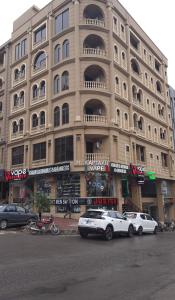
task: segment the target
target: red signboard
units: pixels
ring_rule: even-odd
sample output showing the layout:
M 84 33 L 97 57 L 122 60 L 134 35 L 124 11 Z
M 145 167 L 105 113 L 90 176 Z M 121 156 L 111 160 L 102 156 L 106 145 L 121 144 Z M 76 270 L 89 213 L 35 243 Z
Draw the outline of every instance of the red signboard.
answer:
M 23 180 L 27 178 L 28 176 L 28 170 L 26 169 L 18 169 L 20 170 L 4 171 L 4 175 L 5 179 L 7 182 L 17 180 Z

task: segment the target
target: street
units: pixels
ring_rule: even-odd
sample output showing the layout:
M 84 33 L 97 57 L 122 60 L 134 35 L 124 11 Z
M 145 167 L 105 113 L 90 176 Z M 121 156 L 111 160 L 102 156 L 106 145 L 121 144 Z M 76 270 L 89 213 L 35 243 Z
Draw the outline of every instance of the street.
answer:
M 141 237 L 136 236 L 132 238 L 122 237 L 114 239 L 108 243 L 99 237 L 91 237 L 85 240 L 76 235 L 72 236 L 31 235 L 25 232 L 9 230 L 0 234 L 0 300 L 51 300 L 55 299 L 64 300 L 76 300 L 81 298 L 83 300 L 111 300 L 115 299 L 122 300 L 174 300 L 175 294 L 175 232 L 159 233 L 157 236 L 153 235 L 145 235 Z

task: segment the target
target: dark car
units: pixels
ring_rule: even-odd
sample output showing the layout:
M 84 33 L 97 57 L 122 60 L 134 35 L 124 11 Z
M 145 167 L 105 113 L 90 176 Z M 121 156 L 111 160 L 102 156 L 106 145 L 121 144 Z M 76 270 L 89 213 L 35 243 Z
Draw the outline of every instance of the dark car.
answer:
M 31 221 L 37 220 L 38 218 L 37 214 L 33 213 L 32 213 L 21 207 L 17 205 L 13 204 L 8 204 L 6 205 L 0 205 L 0 229 L 5 229 L 8 227 L 16 225 L 25 225 L 29 223 Z

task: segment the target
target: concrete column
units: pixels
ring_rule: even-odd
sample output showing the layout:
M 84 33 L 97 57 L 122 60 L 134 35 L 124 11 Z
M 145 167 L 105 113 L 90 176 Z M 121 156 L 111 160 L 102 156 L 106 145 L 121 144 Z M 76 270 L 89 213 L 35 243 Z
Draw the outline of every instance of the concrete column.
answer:
M 142 210 L 142 203 L 141 199 L 142 201 L 141 194 L 141 186 L 137 184 L 138 183 L 134 181 L 136 180 L 132 180 L 131 190 L 132 196 L 132 203 L 138 208 L 136 209 Z
M 80 196 L 83 197 L 87 197 L 86 184 L 85 173 L 83 172 L 84 173 L 80 173 Z
M 164 222 L 164 197 L 161 191 L 161 180 L 156 182 L 157 192 L 157 201 L 158 213 L 158 217 L 160 222 Z
M 52 84 L 52 71 L 51 69 L 53 61 L 53 54 L 52 37 L 52 30 L 53 20 L 52 13 L 51 11 L 48 15 L 48 33 L 49 47 L 49 51 L 48 49 L 49 56 L 47 56 L 48 64 L 48 68 L 49 72 L 48 76 L 47 89 L 46 87 L 47 95 L 48 105 L 46 123 L 46 127 L 49 131 L 53 125 L 52 122 L 52 116 L 53 112 L 51 98 L 52 100 L 52 89 L 53 91 Z
M 116 196 L 118 200 L 118 205 L 117 209 L 121 212 L 122 212 L 122 206 L 124 202 L 123 201 L 122 193 L 121 178 L 117 176 L 115 179 L 116 192 Z

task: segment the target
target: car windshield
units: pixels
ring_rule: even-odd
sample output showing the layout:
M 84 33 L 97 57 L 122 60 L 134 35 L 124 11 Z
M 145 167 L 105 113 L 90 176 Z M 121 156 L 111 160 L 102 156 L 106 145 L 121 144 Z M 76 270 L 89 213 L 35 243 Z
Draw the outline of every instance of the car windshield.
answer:
M 0 206 L 0 212 L 3 212 L 4 210 L 4 206 Z
M 103 213 L 102 211 L 89 211 L 85 212 L 81 217 L 84 218 L 89 218 L 100 219 Z
M 125 213 L 124 216 L 131 219 L 135 219 L 137 216 L 137 214 L 135 213 Z

